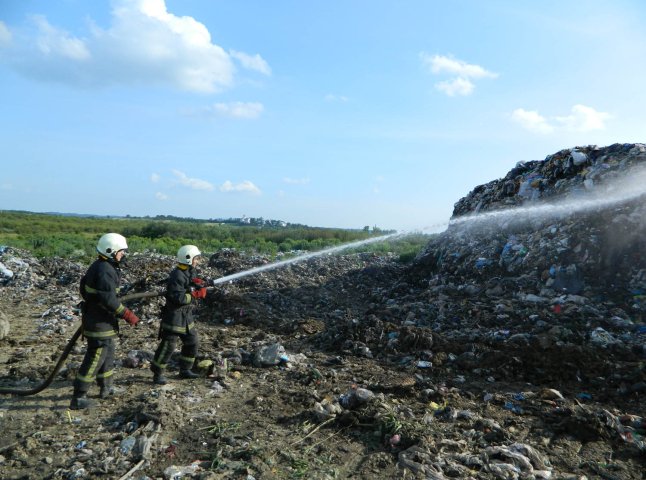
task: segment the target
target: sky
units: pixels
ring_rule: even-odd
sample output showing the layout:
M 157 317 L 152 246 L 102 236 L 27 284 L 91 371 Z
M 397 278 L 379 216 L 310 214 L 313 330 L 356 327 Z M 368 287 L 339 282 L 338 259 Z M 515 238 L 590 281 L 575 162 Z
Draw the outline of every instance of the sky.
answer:
M 538 2 L 459 0 L 310 0 L 0 0 L 0 210 L 143 216 L 169 215 L 207 219 L 257 217 L 321 227 L 388 229 L 431 232 L 445 228 L 456 202 L 477 186 L 505 176 L 519 161 L 540 160 L 558 151 L 579 146 L 646 142 L 646 3 L 639 0 L 545 0 Z

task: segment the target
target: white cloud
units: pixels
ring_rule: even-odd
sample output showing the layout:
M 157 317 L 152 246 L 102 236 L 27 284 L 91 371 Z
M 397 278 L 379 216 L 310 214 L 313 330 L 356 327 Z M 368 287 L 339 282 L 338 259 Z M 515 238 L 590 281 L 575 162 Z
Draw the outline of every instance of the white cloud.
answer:
M 283 183 L 300 185 L 308 184 L 311 180 L 308 178 L 302 178 L 298 179 L 287 177 L 283 178 Z
M 557 130 L 566 131 L 586 132 L 594 130 L 601 130 L 605 129 L 605 121 L 613 117 L 611 114 L 598 111 L 591 107 L 579 104 L 571 107 L 571 114 L 566 116 L 556 116 L 549 120 L 536 111 L 529 111 L 519 108 L 513 111 L 511 115 L 512 120 L 519 124 L 524 128 L 534 133 L 547 134 L 551 133 Z
M 460 95 L 465 96 L 469 95 L 474 91 L 475 86 L 472 82 L 465 78 L 459 77 L 452 80 L 439 82 L 435 84 L 436 88 L 440 91 L 450 96 Z
M 91 55 L 83 40 L 71 36 L 68 32 L 56 28 L 49 24 L 45 17 L 41 15 L 35 15 L 31 18 L 39 30 L 39 34 L 36 43 L 37 47 L 44 56 L 60 56 L 75 61 L 84 61 L 90 59 Z
M 161 201 L 164 201 L 168 199 L 169 197 L 165 194 L 161 192 L 156 192 L 155 194 L 155 198 Z
M 254 119 L 260 116 L 264 109 L 263 104 L 256 102 L 231 102 L 229 103 L 218 103 L 214 104 L 211 110 L 212 111 L 221 116 L 232 118 L 247 119 Z
M 467 62 L 450 57 L 439 55 L 430 55 L 425 52 L 420 52 L 420 58 L 423 65 L 430 70 L 431 74 L 438 75 L 446 74 L 452 77 L 448 80 L 436 83 L 435 86 L 438 90 L 450 96 L 460 95 L 465 96 L 469 95 L 474 92 L 475 86 L 472 80 L 487 78 L 497 78 L 498 74 L 487 70 L 479 65 L 466 63 Z
M 206 181 L 200 179 L 192 178 L 188 177 L 185 173 L 177 170 L 173 170 L 173 173 L 178 180 L 180 184 L 191 189 L 198 190 L 213 190 L 214 188 L 212 184 Z
M 334 94 L 331 93 L 324 96 L 325 100 L 329 102 L 339 102 L 344 103 L 348 101 L 348 97 L 342 95 Z
M 270 76 L 271 74 L 271 69 L 268 64 L 259 54 L 253 55 L 254 56 L 241 52 L 230 50 L 230 55 L 241 63 L 243 67 L 248 69 L 257 71 L 265 75 Z
M 524 128 L 530 131 L 537 133 L 546 134 L 551 133 L 554 129 L 554 127 L 550 125 L 548 121 L 536 111 L 529 111 L 519 108 L 512 112 L 511 119 L 519 124 Z
M 8 28 L 5 23 L 0 20 L 0 48 L 5 47 L 10 45 L 12 40 L 12 34 L 10 30 Z
M 498 74 L 488 71 L 479 65 L 471 64 L 453 58 L 440 55 L 435 55 L 431 56 L 426 53 L 422 52 L 420 56 L 424 64 L 429 67 L 434 74 L 446 73 L 460 77 L 477 79 L 482 78 L 496 78 Z
M 27 29 L 20 31 L 20 42 L 14 31 L 16 39 L 6 51 L 11 65 L 21 73 L 43 81 L 61 81 L 70 85 L 93 86 L 120 85 L 164 85 L 188 91 L 206 93 L 218 92 L 233 86 L 236 70 L 231 56 L 221 47 L 214 43 L 206 26 L 190 16 L 178 16 L 168 11 L 164 0 L 113 0 L 110 24 L 105 28 L 90 22 L 88 37 L 82 39 L 51 25 L 44 16 L 32 16 L 34 31 Z M 258 55 L 248 55 L 242 52 L 234 52 L 244 66 L 270 74 L 269 65 Z M 0 27 L 0 46 L 12 37 L 3 23 Z
M 258 195 L 261 194 L 260 189 L 251 182 L 247 180 L 242 182 L 238 184 L 233 184 L 231 181 L 227 180 L 219 187 L 220 191 L 225 192 L 246 192 Z
M 104 54 L 101 59 L 104 64 L 112 63 L 115 74 L 112 80 L 120 82 L 130 80 L 144 83 L 166 83 L 188 91 L 204 92 L 215 92 L 232 85 L 234 70 L 230 57 L 221 47 L 211 42 L 211 37 L 207 28 L 201 23 L 189 16 L 180 17 L 168 12 L 164 0 L 119 0 L 114 3 L 112 25 L 106 30 L 95 28 L 96 49 Z
M 608 113 L 596 111 L 594 108 L 579 104 L 572 107 L 570 115 L 563 117 L 555 117 L 556 121 L 560 123 L 567 129 L 581 132 L 585 132 L 595 130 L 601 130 L 605 129 L 605 121 L 613 117 Z
M 153 183 L 158 183 L 160 180 L 160 175 L 156 173 L 152 173 L 150 177 L 150 181 Z

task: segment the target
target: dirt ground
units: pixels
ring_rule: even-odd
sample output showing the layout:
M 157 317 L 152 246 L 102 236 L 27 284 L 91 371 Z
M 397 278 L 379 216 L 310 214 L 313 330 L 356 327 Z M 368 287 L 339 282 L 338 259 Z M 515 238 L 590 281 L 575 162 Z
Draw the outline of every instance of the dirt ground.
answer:
M 100 401 L 96 385 L 89 393 L 97 405 L 89 411 L 68 411 L 75 370 L 83 358 L 84 342 L 80 340 L 50 387 L 34 396 L 0 395 L 0 479 L 156 478 L 253 479 L 364 479 L 463 478 L 644 479 L 646 457 L 637 440 L 643 434 L 646 405 L 643 391 L 621 389 L 627 380 L 642 381 L 644 360 L 640 355 L 571 342 L 514 343 L 475 333 L 469 343 L 414 325 L 411 319 L 437 300 L 411 282 L 402 282 L 407 270 L 393 257 L 357 254 L 321 258 L 216 286 L 198 310 L 201 379 L 179 380 L 174 364 L 168 369 L 169 385 L 153 386 L 148 363 L 156 346 L 160 297 L 129 305 L 143 319 L 135 329 L 123 324 L 117 352 L 116 397 Z M 0 288 L 0 311 L 10 323 L 10 335 L 0 342 L 0 387 L 31 388 L 47 376 L 80 322 L 76 314 L 78 275 L 86 267 L 66 267 L 56 272 L 42 263 L 40 281 L 26 288 L 10 285 Z M 147 277 L 149 287 L 173 265 L 169 259 L 155 257 L 136 260 L 128 272 L 131 281 Z M 498 321 L 483 304 L 472 305 L 457 328 L 475 331 Z M 263 365 L 257 352 L 276 343 L 285 348 L 277 365 Z M 216 266 L 206 271 L 215 277 L 230 273 Z M 572 331 L 581 319 L 563 317 Z M 58 320 L 49 328 L 42 328 L 53 316 Z M 61 280 L 61 271 L 73 272 Z

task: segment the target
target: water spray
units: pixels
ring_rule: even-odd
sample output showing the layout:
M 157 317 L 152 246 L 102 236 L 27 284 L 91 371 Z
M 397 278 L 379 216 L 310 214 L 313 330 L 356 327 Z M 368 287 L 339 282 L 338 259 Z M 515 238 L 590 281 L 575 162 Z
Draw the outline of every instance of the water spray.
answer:
M 408 234 L 402 233 L 393 233 L 328 248 L 320 251 L 310 253 L 289 259 L 257 267 L 244 271 L 225 276 L 212 281 L 212 286 L 206 287 L 210 290 L 214 289 L 216 285 L 235 280 L 242 277 L 282 267 L 291 264 L 304 261 L 318 256 L 329 255 L 345 250 L 373 243 L 384 241 L 391 238 L 405 236 Z M 0 387 L 0 395 L 7 394 L 22 396 L 28 396 L 36 394 L 47 388 L 52 382 L 62 367 L 64 362 L 82 333 L 83 327 L 79 326 L 66 346 L 49 376 L 42 382 L 33 388 L 28 389 L 9 387 Z M 131 301 L 162 296 L 165 292 L 163 291 L 154 291 L 150 292 L 145 292 L 135 293 L 119 297 L 119 300 L 124 303 Z
M 646 194 L 646 168 L 642 167 L 627 172 L 615 182 L 606 185 L 593 191 L 587 196 L 570 197 L 560 202 L 492 211 L 480 214 L 468 215 L 451 219 L 450 221 L 430 226 L 422 230 L 427 230 L 479 221 L 485 221 L 510 218 L 547 218 L 565 215 L 571 215 L 576 213 L 624 203 L 635 199 Z M 345 250 L 398 237 L 404 237 L 415 233 L 413 230 L 408 232 L 399 232 L 371 238 L 329 248 L 232 274 L 213 280 L 208 289 L 213 289 L 216 285 L 236 280 L 243 277 L 304 261 L 320 256 L 329 255 Z M 53 371 L 45 381 L 33 388 L 27 389 L 0 387 L 0 394 L 12 394 L 22 396 L 33 395 L 47 388 L 61 368 L 75 343 L 82 333 L 80 326 L 66 346 Z M 164 291 L 155 291 L 129 294 L 119 298 L 123 302 L 164 295 Z
M 243 277 L 283 267 L 292 264 L 305 261 L 319 256 L 330 255 L 345 250 L 373 243 L 381 242 L 392 238 L 405 236 L 409 234 L 396 232 L 394 233 L 380 236 L 348 243 L 314 252 L 309 253 L 288 259 L 264 265 L 228 275 L 212 280 L 206 290 L 213 290 L 217 285 L 236 280 Z M 152 291 L 129 294 L 119 298 L 123 302 L 139 299 L 156 297 L 166 293 L 162 291 Z
M 317 257 L 325 255 L 330 255 L 345 250 L 373 243 L 381 242 L 391 238 L 405 236 L 407 233 L 394 233 L 357 241 L 342 245 L 337 246 L 314 252 L 309 253 L 281 261 L 253 268 L 222 277 L 211 282 L 215 285 L 235 280 L 235 279 L 278 268 L 288 265 L 308 260 Z
M 584 193 L 576 196 L 571 195 L 563 200 L 552 203 L 538 204 L 521 207 L 498 210 L 452 218 L 448 223 L 449 226 L 475 222 L 511 219 L 526 220 L 530 218 L 544 219 L 572 215 L 576 213 L 617 205 L 636 199 L 646 194 L 646 167 L 632 169 L 613 182 L 591 191 L 587 194 Z

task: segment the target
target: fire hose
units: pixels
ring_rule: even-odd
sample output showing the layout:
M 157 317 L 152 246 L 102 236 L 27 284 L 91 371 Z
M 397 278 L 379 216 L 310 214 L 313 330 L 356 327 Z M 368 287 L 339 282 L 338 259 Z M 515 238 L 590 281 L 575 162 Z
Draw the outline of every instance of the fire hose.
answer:
M 21 396 L 35 395 L 48 387 L 62 368 L 63 364 L 77 341 L 83 332 L 83 327 L 79 326 L 72 336 L 65 347 L 54 368 L 50 374 L 42 383 L 31 389 L 25 389 L 6 387 L 0 387 L 0 395 L 5 394 L 11 394 Z M 119 298 L 121 302 L 125 302 L 147 298 L 162 296 L 164 292 L 153 291 L 151 292 L 142 292 L 125 295 Z
M 5 387 L 0 387 L 0 394 L 12 394 L 22 396 L 34 395 L 48 387 L 60 370 L 65 360 L 71 351 L 74 345 L 82 333 L 82 326 L 77 329 L 68 343 L 50 375 L 39 385 L 31 389 L 27 390 Z
M 362 240 L 334 247 L 317 252 L 311 252 L 302 256 L 264 265 L 247 270 L 228 275 L 220 278 L 207 281 L 210 286 L 204 288 L 210 291 L 215 288 L 215 285 L 232 281 L 238 278 L 273 269 L 299 261 L 303 261 L 322 254 L 329 254 L 364 244 L 382 241 L 402 234 L 396 233 L 372 238 L 368 240 Z M 81 325 L 74 334 L 66 346 L 54 369 L 47 379 L 38 386 L 28 390 L 6 387 L 0 387 L 0 395 L 5 394 L 10 394 L 22 396 L 35 395 L 49 386 L 62 367 L 63 363 L 71 351 L 74 345 L 82 333 L 83 329 Z M 150 292 L 143 292 L 133 293 L 119 297 L 122 302 L 151 298 L 163 295 L 166 292 L 160 291 L 152 291 Z M 191 285 L 195 288 L 199 285 Z

